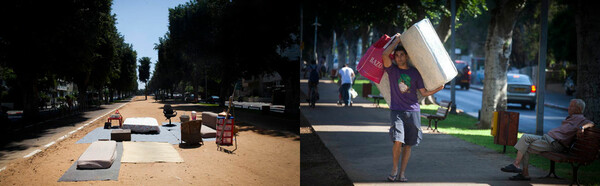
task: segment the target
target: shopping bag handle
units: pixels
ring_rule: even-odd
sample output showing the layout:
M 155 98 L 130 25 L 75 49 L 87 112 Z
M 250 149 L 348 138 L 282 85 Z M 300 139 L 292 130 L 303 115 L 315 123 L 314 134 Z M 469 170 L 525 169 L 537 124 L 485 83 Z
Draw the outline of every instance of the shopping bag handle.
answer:
M 391 37 L 390 41 L 389 41 L 385 44 L 383 48 L 385 49 L 396 39 L 397 35 L 395 35 Z

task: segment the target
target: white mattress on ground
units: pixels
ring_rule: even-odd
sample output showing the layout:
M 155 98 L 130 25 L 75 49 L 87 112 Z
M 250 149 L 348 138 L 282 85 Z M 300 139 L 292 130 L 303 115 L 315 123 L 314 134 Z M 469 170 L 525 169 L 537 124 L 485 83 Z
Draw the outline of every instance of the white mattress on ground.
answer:
M 436 32 L 428 19 L 420 21 L 412 26 L 400 36 L 402 44 L 406 50 L 410 58 L 412 65 L 415 66 L 420 73 L 423 79 L 425 89 L 429 90 L 433 90 L 452 80 L 458 73 L 458 72 L 447 51 L 444 47 Z
M 117 146 L 116 141 L 94 141 L 79 158 L 77 161 L 77 168 L 84 169 L 103 169 L 110 168 L 114 161 L 117 156 L 117 152 L 116 150 Z
M 156 119 L 151 117 L 135 117 L 131 118 L 126 118 L 124 122 L 123 123 L 123 129 L 130 129 L 132 133 L 149 133 L 153 132 L 160 133 L 160 128 L 158 123 Z

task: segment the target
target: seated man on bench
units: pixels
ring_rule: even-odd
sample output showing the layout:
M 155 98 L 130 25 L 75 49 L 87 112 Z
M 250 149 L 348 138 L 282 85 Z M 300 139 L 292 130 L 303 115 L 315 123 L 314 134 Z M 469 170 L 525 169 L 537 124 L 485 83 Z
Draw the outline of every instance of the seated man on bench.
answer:
M 513 172 L 518 174 L 509 178 L 511 180 L 530 180 L 528 169 L 529 152 L 538 154 L 545 151 L 561 152 L 569 148 L 577 135 L 582 135 L 585 129 L 593 127 L 594 123 L 584 117 L 582 113 L 583 113 L 585 106 L 585 102 L 580 99 L 572 99 L 568 109 L 569 116 L 564 120 L 560 126 L 549 131 L 548 133 L 541 136 L 529 134 L 524 134 L 518 141 L 514 147 L 518 150 L 516 158 L 513 163 L 501 168 L 501 171 L 506 172 Z M 519 166 L 520 162 L 524 163 L 522 169 Z

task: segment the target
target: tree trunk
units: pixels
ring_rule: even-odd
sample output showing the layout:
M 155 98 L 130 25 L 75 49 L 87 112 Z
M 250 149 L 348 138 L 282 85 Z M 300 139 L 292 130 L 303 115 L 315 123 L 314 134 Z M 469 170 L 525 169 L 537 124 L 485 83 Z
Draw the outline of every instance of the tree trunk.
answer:
M 37 76 L 30 74 L 25 73 L 26 71 L 22 73 L 18 73 L 17 76 L 21 84 L 21 90 L 24 95 L 22 96 L 23 110 L 23 119 L 27 121 L 33 121 L 38 117 L 39 113 L 38 100 L 39 96 L 38 95 L 39 93 L 37 89 L 37 81 L 36 83 Z
M 369 35 L 371 31 L 371 27 L 363 24 L 359 28 L 359 32 L 362 42 L 361 50 L 361 54 L 364 55 L 365 53 L 371 45 L 371 43 L 369 40 Z
M 523 8 L 525 0 L 512 1 L 510 0 L 499 0 L 495 8 L 490 12 L 492 16 L 488 30 L 488 34 L 485 47 L 486 51 L 485 58 L 485 71 L 483 95 L 482 100 L 482 104 L 479 127 L 486 129 L 491 127 L 491 121 L 493 112 L 501 110 L 506 110 L 506 91 L 507 86 L 506 79 L 506 74 L 508 66 L 511 49 L 512 36 L 512 32 L 519 14 Z
M 344 66 L 343 65 L 347 63 L 346 60 L 346 52 L 347 52 L 346 48 L 346 44 L 347 44 L 343 33 L 339 35 L 343 37 L 339 37 L 338 40 L 338 69 L 342 69 L 340 68 Z
M 354 37 L 354 35 L 348 35 L 347 42 L 348 40 L 348 56 L 349 54 L 348 61 L 349 67 L 355 69 L 356 65 L 357 55 L 357 37 Z
M 586 105 L 584 112 L 585 117 L 597 124 L 600 123 L 600 96 L 600 45 L 598 45 L 600 39 L 598 23 L 600 22 L 600 11 L 589 3 L 581 1 L 575 1 L 576 7 L 577 52 L 577 66 L 578 70 L 577 75 L 577 89 L 576 97 L 585 101 Z
M 279 69 L 278 72 L 282 78 L 283 82 L 285 86 L 285 109 L 284 111 L 285 115 L 295 118 L 299 118 L 300 108 L 299 110 L 300 104 L 300 91 L 299 89 L 300 85 L 300 81 L 295 77 L 299 77 L 299 71 L 292 69 L 296 68 L 294 64 L 298 64 L 298 61 L 283 61 L 283 68 Z

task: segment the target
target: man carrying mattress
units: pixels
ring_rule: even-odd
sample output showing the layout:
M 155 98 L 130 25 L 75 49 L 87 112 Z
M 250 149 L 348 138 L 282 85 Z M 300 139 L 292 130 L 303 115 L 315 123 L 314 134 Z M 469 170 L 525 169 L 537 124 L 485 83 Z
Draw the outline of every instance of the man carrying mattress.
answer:
M 392 43 L 383 53 L 382 58 L 386 72 L 388 72 L 391 96 L 390 111 L 391 125 L 389 132 L 393 145 L 393 167 L 391 172 L 387 179 L 390 181 L 397 181 L 404 182 L 408 181 L 405 175 L 405 171 L 411 152 L 411 147 L 418 144 L 422 138 L 422 132 L 420 126 L 420 106 L 418 102 L 417 90 L 423 96 L 429 96 L 443 89 L 443 86 L 431 91 L 427 91 L 424 87 L 423 79 L 417 69 L 408 65 L 408 55 L 403 46 L 398 45 L 400 41 L 400 34 L 397 33 L 395 39 Z M 398 173 L 398 162 L 402 152 L 401 168 Z M 396 65 L 392 65 L 392 60 L 396 61 Z M 392 51 L 394 60 L 391 57 Z

